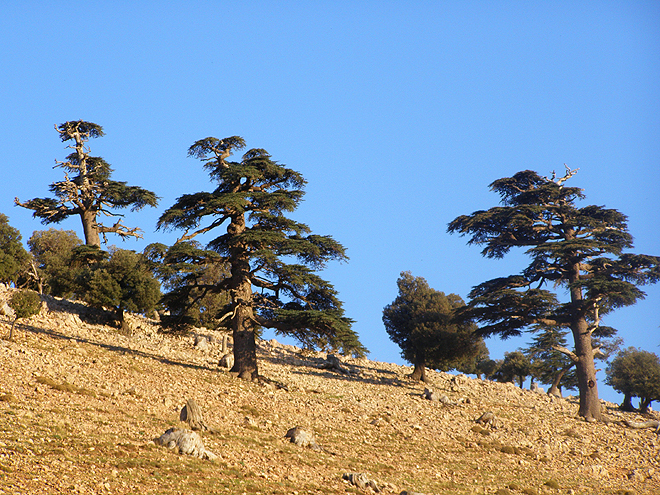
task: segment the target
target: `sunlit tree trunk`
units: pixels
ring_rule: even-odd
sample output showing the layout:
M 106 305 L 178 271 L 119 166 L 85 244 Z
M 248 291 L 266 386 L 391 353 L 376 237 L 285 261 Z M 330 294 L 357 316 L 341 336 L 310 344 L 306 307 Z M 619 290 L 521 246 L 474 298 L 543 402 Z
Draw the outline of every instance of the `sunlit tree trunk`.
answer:
M 255 330 L 255 322 L 252 304 L 252 288 L 250 280 L 250 271 L 249 256 L 244 247 L 238 242 L 231 249 L 231 274 L 233 281 L 231 294 L 234 311 L 231 324 L 233 336 L 233 344 L 234 364 L 232 371 L 237 372 L 240 378 L 253 381 L 258 375 L 258 369 L 256 353 Z M 243 215 L 236 215 L 228 228 L 228 233 L 238 236 L 246 230 L 245 219 Z

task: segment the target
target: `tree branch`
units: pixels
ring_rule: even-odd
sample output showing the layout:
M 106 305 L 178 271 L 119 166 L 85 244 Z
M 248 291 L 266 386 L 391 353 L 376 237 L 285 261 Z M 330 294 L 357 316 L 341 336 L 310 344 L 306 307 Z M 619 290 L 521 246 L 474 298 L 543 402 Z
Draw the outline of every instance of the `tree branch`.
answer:
M 558 345 L 554 345 L 552 348 L 555 350 L 560 352 L 564 354 L 575 363 L 579 363 L 579 359 L 577 355 L 568 349 L 564 347 Z

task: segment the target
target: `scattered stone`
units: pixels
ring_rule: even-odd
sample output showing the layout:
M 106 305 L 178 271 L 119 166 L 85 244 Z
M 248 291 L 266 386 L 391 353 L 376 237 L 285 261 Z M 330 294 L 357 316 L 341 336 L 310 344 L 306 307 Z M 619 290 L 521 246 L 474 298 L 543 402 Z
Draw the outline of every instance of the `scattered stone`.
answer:
M 298 426 L 289 429 L 285 435 L 285 438 L 291 438 L 290 442 L 302 447 L 308 447 L 316 451 L 321 451 L 322 449 L 317 443 L 312 433 Z
M 423 395 L 425 399 L 432 401 L 438 401 L 439 399 L 438 395 L 431 389 L 429 388 L 425 388 L 424 391 Z
M 347 481 L 353 485 L 361 489 L 371 488 L 374 492 L 379 493 L 381 491 L 374 480 L 368 478 L 366 474 L 362 473 L 343 473 L 343 479 Z
M 196 335 L 194 344 L 195 348 L 201 351 L 206 351 L 210 349 L 209 341 L 207 337 L 202 335 Z
M 490 426 L 494 426 L 495 418 L 495 416 L 493 412 L 488 411 L 483 413 L 480 417 L 475 420 L 476 423 L 483 426 L 490 425 Z
M 227 353 L 220 358 L 218 366 L 223 367 L 223 368 L 232 369 L 234 365 L 234 357 L 233 353 Z
M 545 394 L 545 392 L 543 388 L 538 385 L 538 383 L 534 382 L 533 382 L 530 387 L 530 390 L 537 393 L 544 394 Z
M 201 411 L 199 407 L 196 403 L 194 399 L 188 399 L 186 405 L 181 409 L 180 416 L 180 420 L 188 423 L 188 424 L 192 430 L 196 430 L 207 431 L 209 428 L 204 422 Z
M 346 368 L 342 365 L 340 359 L 336 355 L 332 354 L 328 354 L 325 362 L 319 365 L 319 369 L 326 369 L 344 374 L 351 376 L 351 372 Z
M 207 450 L 206 449 L 201 438 L 197 432 L 181 429 L 170 428 L 162 435 L 153 441 L 158 445 L 161 445 L 180 454 L 189 455 L 204 459 L 213 460 L 217 459 L 217 455 Z

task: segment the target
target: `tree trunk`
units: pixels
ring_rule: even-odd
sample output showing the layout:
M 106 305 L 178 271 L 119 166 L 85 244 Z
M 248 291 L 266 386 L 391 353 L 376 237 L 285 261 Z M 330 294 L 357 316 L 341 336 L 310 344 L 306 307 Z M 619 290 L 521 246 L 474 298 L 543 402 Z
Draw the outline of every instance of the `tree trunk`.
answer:
M 583 417 L 588 421 L 599 421 L 603 420 L 598 392 L 594 359 L 590 330 L 586 319 L 582 289 L 579 284 L 581 279 L 579 263 L 575 263 L 570 267 L 569 274 L 572 320 L 570 326 L 575 341 L 575 353 L 578 359 L 576 365 L 576 373 L 580 395 L 580 403 L 578 415 Z M 567 241 L 574 238 L 574 232 L 568 232 L 566 236 Z
M 13 333 L 15 325 L 18 319 L 19 318 L 15 318 L 12 323 L 12 325 L 10 329 L 10 332 L 8 340 L 13 340 Z
M 231 276 L 233 280 L 231 294 L 234 313 L 231 322 L 233 337 L 234 364 L 232 371 L 237 372 L 239 377 L 246 380 L 255 380 L 258 376 L 258 369 L 256 351 L 254 314 L 252 304 L 253 299 L 250 277 L 250 269 L 249 256 L 245 246 L 237 242 L 230 250 Z M 236 215 L 232 220 L 227 230 L 229 234 L 241 235 L 246 229 L 244 215 Z
M 652 401 L 652 399 L 646 398 L 642 398 L 641 397 L 639 406 L 640 412 L 640 413 L 644 414 L 648 413 L 648 410 L 650 405 Z
M 627 412 L 634 412 L 635 410 L 634 406 L 633 406 L 631 401 L 632 397 L 630 393 L 626 393 L 625 392 L 623 401 L 619 408 L 620 409 Z
M 427 382 L 426 373 L 426 368 L 425 363 L 415 363 L 413 372 L 410 376 L 411 379 L 417 381 Z
M 586 320 L 582 319 L 576 330 L 573 330 L 576 354 L 578 358 L 576 365 L 576 374 L 578 381 L 578 386 L 580 393 L 580 405 L 578 415 L 583 417 L 588 421 L 599 421 L 603 419 L 596 380 L 596 373 L 590 332 L 589 334 Z
M 564 376 L 568 371 L 574 365 L 573 363 L 565 367 L 558 372 L 555 376 L 547 395 L 552 395 L 558 397 L 562 397 L 561 389 L 559 385 Z
M 85 244 L 89 246 L 95 246 L 100 247 L 100 240 L 97 223 L 96 222 L 96 216 L 94 212 L 88 211 L 83 211 L 80 215 L 82 221 L 85 240 Z

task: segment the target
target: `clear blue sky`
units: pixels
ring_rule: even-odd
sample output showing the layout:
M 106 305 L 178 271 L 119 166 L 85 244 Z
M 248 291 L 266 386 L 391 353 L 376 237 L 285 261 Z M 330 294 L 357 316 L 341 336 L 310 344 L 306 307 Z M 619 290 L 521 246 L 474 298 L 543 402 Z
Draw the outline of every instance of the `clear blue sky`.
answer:
M 463 238 L 446 234 L 447 223 L 457 216 L 496 205 L 499 198 L 487 189 L 491 181 L 528 168 L 546 175 L 567 165 L 581 170 L 569 184 L 585 188 L 588 203 L 615 208 L 628 215 L 636 252 L 660 255 L 660 5 L 657 1 L 541 2 L 435 1 L 190 1 L 28 2 L 4 2 L 0 16 L 0 88 L 2 191 L 0 209 L 25 238 L 44 227 L 27 210 L 13 206 L 14 195 L 22 200 L 49 195 L 47 185 L 63 176 L 51 167 L 68 154 L 52 126 L 68 120 L 83 119 L 103 125 L 106 136 L 91 142 L 91 154 L 104 157 L 115 169 L 114 178 L 155 191 L 162 198 L 159 208 L 127 215 L 125 223 L 144 227 L 145 241 L 114 241 L 122 248 L 141 250 L 149 242 L 172 243 L 176 235 L 153 231 L 158 217 L 178 196 L 212 188 L 200 162 L 185 156 L 189 145 L 204 137 L 244 136 L 249 147 L 266 148 L 276 160 L 302 173 L 309 182 L 305 202 L 294 216 L 320 234 L 332 235 L 347 247 L 350 263 L 332 265 L 323 273 L 337 288 L 356 329 L 374 360 L 402 363 L 398 348 L 389 341 L 381 320 L 382 308 L 396 297 L 396 279 L 403 269 L 426 278 L 432 287 L 466 297 L 471 287 L 487 279 L 521 271 L 527 259 L 516 254 L 499 261 L 483 259 Z M 647 299 L 604 320 L 618 329 L 626 344 L 657 352 L 660 341 L 660 287 L 649 287 Z M 529 342 L 530 336 L 515 341 L 488 340 L 492 358 Z M 73 219 L 58 227 L 83 232 Z M 601 397 L 620 400 L 601 383 Z

